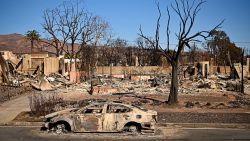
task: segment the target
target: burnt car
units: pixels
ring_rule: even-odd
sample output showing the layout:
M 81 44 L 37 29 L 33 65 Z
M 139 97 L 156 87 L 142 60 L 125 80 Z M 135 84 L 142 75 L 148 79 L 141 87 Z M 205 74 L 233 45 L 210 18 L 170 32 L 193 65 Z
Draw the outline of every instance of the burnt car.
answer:
M 112 102 L 103 102 L 101 103 L 93 103 L 83 108 L 76 108 L 68 109 L 49 114 L 45 116 L 46 120 L 44 126 L 48 131 L 54 131 L 59 134 L 69 132 L 120 132 L 125 131 L 133 133 L 138 133 L 144 131 L 150 131 L 154 132 L 157 116 L 157 112 L 155 111 L 144 109 L 143 108 L 125 104 Z

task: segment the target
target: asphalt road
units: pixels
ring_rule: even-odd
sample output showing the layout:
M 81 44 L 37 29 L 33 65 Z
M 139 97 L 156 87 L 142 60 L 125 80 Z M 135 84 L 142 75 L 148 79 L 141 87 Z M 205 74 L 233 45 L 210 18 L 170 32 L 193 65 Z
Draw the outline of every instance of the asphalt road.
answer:
M 100 140 L 108 140 L 106 141 L 115 140 L 126 140 L 124 141 L 133 140 L 171 140 L 178 141 L 189 140 L 202 141 L 226 141 L 230 140 L 243 141 L 250 140 L 250 130 L 244 129 L 206 129 L 176 128 L 172 129 L 168 128 L 161 128 L 157 131 L 156 135 L 151 134 L 143 135 L 130 135 L 122 133 L 72 133 L 64 135 L 56 135 L 56 134 L 39 131 L 39 129 L 34 127 L 0 127 L 0 140 L 3 141 L 60 141 L 64 140 L 69 141 L 91 140 L 89 141 Z

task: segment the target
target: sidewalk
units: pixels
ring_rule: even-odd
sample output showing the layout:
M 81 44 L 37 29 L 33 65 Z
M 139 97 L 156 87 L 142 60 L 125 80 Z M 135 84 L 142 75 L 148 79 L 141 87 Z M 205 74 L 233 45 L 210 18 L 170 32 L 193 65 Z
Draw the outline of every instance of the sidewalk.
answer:
M 19 97 L 9 101 L 5 102 L 0 105 L 0 124 L 5 124 L 11 122 L 20 112 L 25 111 L 30 111 L 28 95 L 23 95 Z

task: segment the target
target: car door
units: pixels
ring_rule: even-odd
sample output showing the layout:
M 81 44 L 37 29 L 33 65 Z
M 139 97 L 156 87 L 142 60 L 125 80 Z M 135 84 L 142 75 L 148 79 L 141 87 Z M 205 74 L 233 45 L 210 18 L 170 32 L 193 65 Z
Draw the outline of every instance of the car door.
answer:
M 103 111 L 103 108 L 104 104 L 95 104 L 97 105 L 92 105 L 87 107 L 82 110 L 76 115 L 75 124 L 76 130 L 80 132 L 97 132 L 102 130 Z
M 108 104 L 107 107 L 105 115 L 104 113 L 103 122 L 103 130 L 106 131 L 114 132 L 115 131 L 121 131 L 119 130 L 123 129 L 124 124 L 126 124 L 129 120 L 130 122 L 130 114 L 132 110 L 132 109 L 126 106 L 119 104 Z

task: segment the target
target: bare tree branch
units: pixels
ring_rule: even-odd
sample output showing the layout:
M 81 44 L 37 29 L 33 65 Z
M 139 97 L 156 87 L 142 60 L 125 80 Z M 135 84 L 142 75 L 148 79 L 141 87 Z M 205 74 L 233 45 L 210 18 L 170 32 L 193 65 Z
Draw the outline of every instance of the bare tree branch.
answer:
M 179 26 L 178 33 L 175 33 L 176 36 L 178 40 L 177 46 L 174 50 L 170 50 L 169 42 L 170 32 L 169 28 L 170 18 L 169 10 L 167 7 L 167 12 L 168 20 L 166 25 L 167 27 L 167 32 L 166 30 L 167 38 L 167 44 L 166 49 L 162 49 L 160 45 L 159 44 L 160 20 L 161 14 L 159 6 L 159 3 L 157 3 L 157 7 L 159 14 L 156 25 L 155 39 L 153 40 L 143 34 L 141 27 L 141 25 L 139 29 L 140 33 L 138 35 L 143 38 L 151 44 L 153 48 L 154 49 L 168 60 L 172 67 L 172 75 L 170 93 L 168 101 L 173 104 L 177 102 L 178 86 L 178 78 L 177 74 L 179 61 L 179 57 L 181 53 L 185 47 L 191 48 L 190 43 L 191 42 L 200 42 L 199 37 L 205 39 L 210 36 L 210 35 L 212 31 L 217 29 L 218 28 L 222 25 L 223 21 L 213 28 L 213 29 L 209 31 L 203 30 L 205 31 L 199 31 L 190 36 L 190 33 L 193 28 L 196 18 L 197 15 L 201 9 L 201 7 L 205 1 L 201 0 L 200 1 L 196 0 L 194 0 L 191 2 L 188 0 L 175 0 L 173 5 L 172 3 L 171 6 L 172 10 L 176 13 L 179 19 Z

